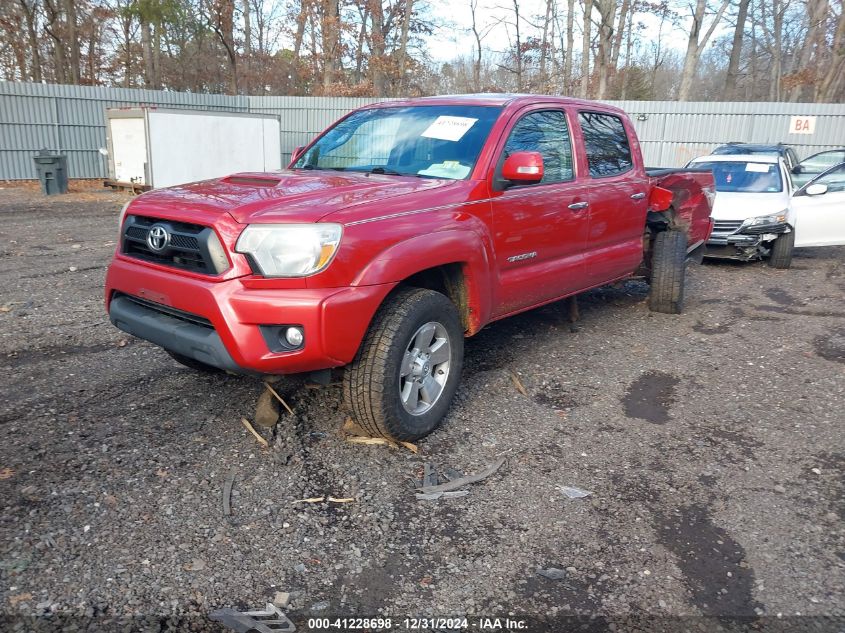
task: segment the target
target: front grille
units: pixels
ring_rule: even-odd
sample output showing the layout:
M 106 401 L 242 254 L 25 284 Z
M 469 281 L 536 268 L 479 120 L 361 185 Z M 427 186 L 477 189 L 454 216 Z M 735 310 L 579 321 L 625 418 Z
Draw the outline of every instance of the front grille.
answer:
M 135 296 L 119 292 L 115 292 L 113 298 L 122 297 L 140 306 L 177 319 L 197 325 L 213 329 L 213 325 L 210 320 L 204 317 Z
M 731 234 L 737 232 L 743 224 L 742 220 L 733 221 L 719 220 L 714 220 L 713 234 Z
M 230 266 L 217 236 L 210 227 L 143 216 L 130 215 L 125 219 L 121 249 L 122 253 L 133 258 L 204 274 L 216 275 L 226 271 Z M 167 245 L 159 252 L 151 248 L 148 239 L 150 232 L 155 227 L 164 228 L 168 237 Z

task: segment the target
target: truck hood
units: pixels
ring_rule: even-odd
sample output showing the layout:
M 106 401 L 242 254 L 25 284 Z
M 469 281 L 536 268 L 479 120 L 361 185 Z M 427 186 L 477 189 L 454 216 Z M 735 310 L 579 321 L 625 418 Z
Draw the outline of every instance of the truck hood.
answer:
M 711 215 L 713 219 L 726 221 L 731 220 L 744 220 L 748 218 L 773 214 L 786 210 L 790 205 L 790 198 L 786 192 L 772 193 L 753 193 L 717 192 Z
M 450 180 L 357 173 L 324 171 L 283 170 L 269 173 L 241 173 L 219 179 L 187 184 L 148 192 L 139 198 L 130 212 L 162 212 L 169 216 L 182 209 L 207 217 L 211 221 L 220 213 L 229 213 L 238 223 L 315 222 L 339 210 L 418 192 L 443 187 L 455 182 Z

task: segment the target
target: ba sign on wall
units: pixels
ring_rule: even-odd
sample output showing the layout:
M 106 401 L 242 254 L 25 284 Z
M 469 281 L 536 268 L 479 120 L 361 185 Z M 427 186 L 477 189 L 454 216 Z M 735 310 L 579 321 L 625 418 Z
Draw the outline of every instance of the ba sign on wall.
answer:
M 789 134 L 807 134 L 811 135 L 814 134 L 816 122 L 816 116 L 792 116 L 790 120 Z

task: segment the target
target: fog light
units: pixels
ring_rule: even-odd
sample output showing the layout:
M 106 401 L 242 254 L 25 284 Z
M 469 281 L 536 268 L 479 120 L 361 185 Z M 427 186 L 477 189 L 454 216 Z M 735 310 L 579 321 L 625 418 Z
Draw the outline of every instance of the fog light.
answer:
M 302 329 L 297 327 L 289 327 L 285 332 L 285 339 L 290 346 L 295 347 L 299 347 L 303 343 L 304 337 Z

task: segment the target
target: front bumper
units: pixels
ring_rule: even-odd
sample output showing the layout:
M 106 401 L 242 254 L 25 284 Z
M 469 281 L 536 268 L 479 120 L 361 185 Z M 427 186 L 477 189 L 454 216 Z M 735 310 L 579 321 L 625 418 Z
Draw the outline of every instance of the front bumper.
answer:
M 249 287 L 239 278 L 221 281 L 206 280 L 162 270 L 117 257 L 110 264 L 106 280 L 106 301 L 110 319 L 119 328 L 171 351 L 228 371 L 250 374 L 283 374 L 304 372 L 341 366 L 352 360 L 376 310 L 395 284 L 326 289 Z M 259 326 L 282 325 L 301 326 L 305 332 L 304 345 L 296 351 L 272 352 Z
M 719 232 L 716 228 L 706 243 L 705 257 L 712 257 L 748 260 L 757 259 L 768 252 L 767 243 L 775 239 L 780 235 L 792 231 L 788 223 L 778 223 L 776 224 L 756 225 L 747 227 L 743 226 L 734 231 Z

